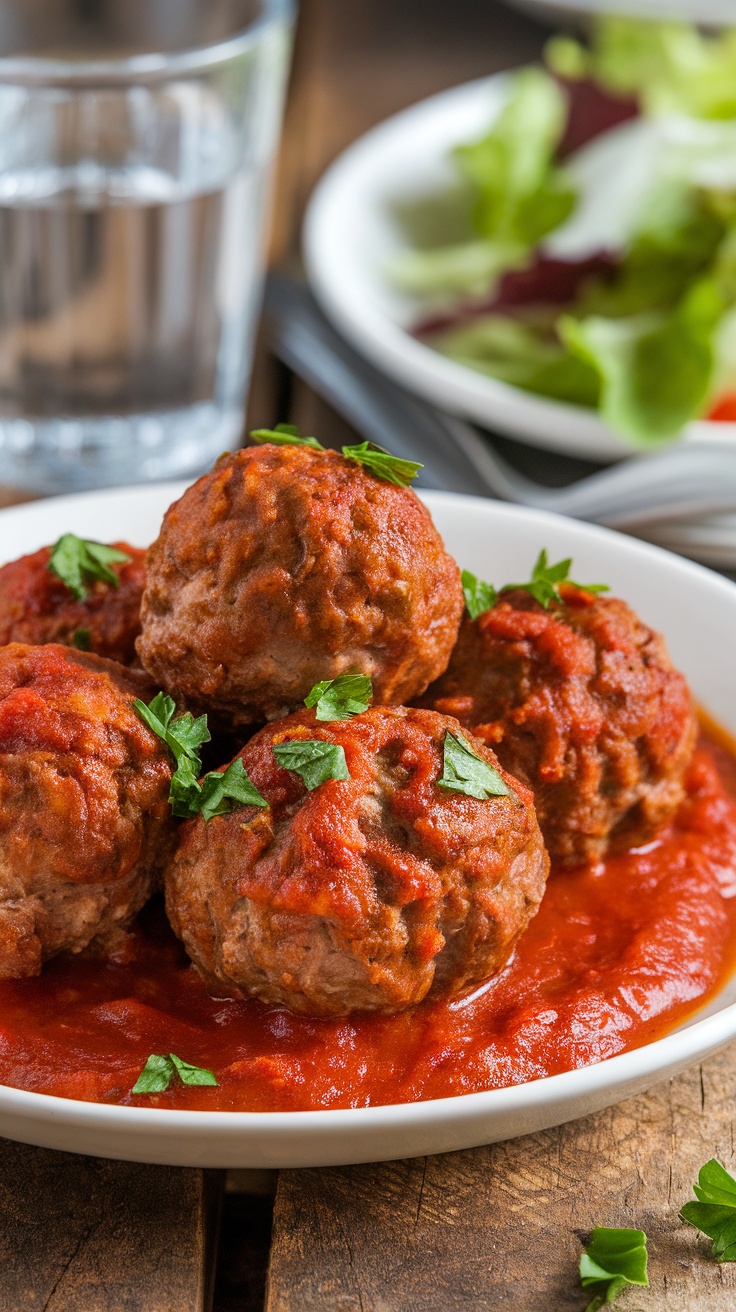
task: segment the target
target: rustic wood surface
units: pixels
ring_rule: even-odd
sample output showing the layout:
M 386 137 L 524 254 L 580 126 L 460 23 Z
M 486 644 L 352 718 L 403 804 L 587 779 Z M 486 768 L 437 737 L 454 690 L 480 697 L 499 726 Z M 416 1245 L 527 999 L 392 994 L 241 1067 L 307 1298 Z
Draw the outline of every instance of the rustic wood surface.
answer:
M 210 1305 L 211 1250 L 215 1239 L 222 1180 L 220 1173 L 113 1162 L 38 1149 L 0 1140 L 0 1307 L 3 1312 L 202 1312 Z
M 736 1265 L 718 1265 L 708 1256 L 709 1242 L 677 1218 L 702 1164 L 714 1154 L 733 1170 L 736 1084 L 736 1051 L 734 1047 L 663 1086 L 602 1113 L 536 1135 L 470 1151 L 372 1166 L 281 1172 L 276 1200 L 266 1312 L 577 1312 L 589 1302 L 578 1282 L 577 1267 L 585 1237 L 595 1225 L 643 1228 L 649 1237 L 649 1290 L 630 1289 L 620 1301 L 622 1312 L 732 1312 L 736 1307 Z

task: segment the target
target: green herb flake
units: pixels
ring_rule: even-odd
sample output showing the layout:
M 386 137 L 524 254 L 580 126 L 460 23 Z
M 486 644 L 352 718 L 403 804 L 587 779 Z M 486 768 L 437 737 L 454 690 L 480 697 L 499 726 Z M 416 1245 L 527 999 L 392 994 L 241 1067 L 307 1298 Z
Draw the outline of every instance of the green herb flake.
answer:
M 151 1054 L 132 1089 L 132 1094 L 146 1094 L 164 1092 L 169 1088 L 176 1075 L 185 1086 L 217 1086 L 218 1082 L 213 1072 L 206 1068 L 200 1068 L 184 1061 L 172 1052 L 167 1055 L 159 1054 Z
M 422 464 L 391 455 L 385 449 L 370 442 L 366 441 L 354 446 L 342 446 L 342 453 L 345 458 L 356 462 L 381 479 L 403 488 L 408 487 L 419 471 L 423 468 Z
M 462 793 L 478 800 L 487 800 L 492 797 L 506 796 L 510 794 L 510 790 L 498 772 L 477 754 L 463 736 L 446 731 L 443 747 L 443 773 L 436 783 L 449 791 Z
M 139 716 L 157 736 L 165 742 L 178 762 L 185 758 L 194 761 L 200 766 L 199 751 L 202 745 L 212 739 L 207 724 L 207 718 L 205 714 L 195 719 L 189 711 L 174 719 L 176 705 L 172 698 L 160 691 L 147 706 L 137 698 L 134 707 Z
M 308 708 L 315 708 L 316 719 L 320 721 L 336 721 L 345 720 L 365 711 L 370 704 L 373 694 L 372 680 L 369 676 L 361 674 L 341 674 L 334 679 L 320 682 L 313 686 L 303 704 Z
M 717 1262 L 736 1262 L 736 1179 L 715 1159 L 711 1159 L 700 1170 L 697 1184 L 693 1188 L 698 1201 L 685 1204 L 680 1213 L 680 1217 L 713 1240 L 713 1252 Z
M 595 594 L 603 593 L 609 590 L 608 585 L 595 583 L 591 584 L 580 584 L 569 578 L 569 572 L 572 565 L 572 559 L 568 558 L 553 565 L 549 564 L 546 549 L 542 549 L 533 568 L 530 581 L 523 583 L 512 583 L 502 588 L 501 593 L 513 590 L 523 590 L 528 592 L 547 610 L 554 601 L 561 602 L 560 585 L 564 581 L 576 588 Z
M 59 578 L 78 600 L 83 601 L 87 596 L 87 585 L 96 581 L 102 581 L 114 587 L 119 587 L 119 578 L 109 566 L 114 563 L 127 563 L 132 558 L 126 553 L 100 543 L 82 539 L 70 532 L 61 536 L 53 548 L 48 563 L 47 568 Z
M 211 771 L 200 782 L 201 767 L 200 747 L 211 739 L 205 714 L 196 719 L 188 712 L 174 719 L 176 707 L 172 698 L 160 691 L 148 705 L 137 699 L 133 702 L 136 713 L 167 746 L 174 756 L 177 766 L 171 780 L 169 798 L 173 813 L 177 817 L 190 819 L 201 813 L 206 821 L 244 805 L 264 807 L 268 804 L 247 775 L 242 760 L 237 758 L 223 771 Z
M 214 1074 L 210 1069 L 198 1067 L 182 1060 L 175 1053 L 169 1053 L 170 1063 L 176 1071 L 183 1084 L 190 1086 L 218 1086 L 218 1082 Z
M 627 1285 L 648 1286 L 646 1235 L 643 1231 L 635 1229 L 596 1227 L 580 1259 L 580 1277 L 583 1288 L 595 1290 L 595 1295 L 585 1312 L 596 1312 L 605 1304 L 613 1302 Z
M 309 791 L 330 780 L 346 780 L 351 777 L 348 769 L 343 747 L 329 742 L 318 740 L 295 740 L 274 745 L 274 754 L 280 766 L 299 775 Z
M 475 620 L 482 614 L 489 610 L 495 605 L 498 595 L 495 588 L 490 584 L 479 579 L 468 570 L 463 570 L 461 576 L 462 589 L 468 614 L 471 620 Z
M 169 1058 L 161 1054 L 150 1054 L 138 1078 L 131 1091 L 134 1094 L 142 1094 L 162 1092 L 168 1089 L 173 1075 L 173 1068 Z
M 305 446 L 317 450 L 325 450 L 322 445 L 314 436 L 302 436 L 296 426 L 284 423 L 276 425 L 275 429 L 263 429 L 251 430 L 250 437 L 255 444 L 268 444 L 298 446 Z
M 224 814 L 238 807 L 246 806 L 267 807 L 268 803 L 250 779 L 245 769 L 242 759 L 238 757 L 223 771 L 209 772 L 202 781 L 198 808 L 206 822 L 211 820 L 214 816 Z
M 86 628 L 76 628 L 72 635 L 72 644 L 76 649 L 84 652 L 88 652 L 92 651 L 91 634 L 90 630 Z

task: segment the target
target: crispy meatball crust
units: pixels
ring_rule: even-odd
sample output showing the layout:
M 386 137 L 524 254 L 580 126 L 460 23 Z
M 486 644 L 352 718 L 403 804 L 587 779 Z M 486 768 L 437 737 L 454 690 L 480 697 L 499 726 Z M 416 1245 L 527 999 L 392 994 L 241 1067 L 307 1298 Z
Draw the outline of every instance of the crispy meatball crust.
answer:
M 445 732 L 459 730 L 456 720 L 419 709 L 375 707 L 347 722 L 320 723 L 306 710 L 261 730 L 240 753 L 247 772 L 270 804 L 268 810 L 240 809 L 206 822 L 200 818 L 187 823 L 165 881 L 169 919 L 212 993 L 242 998 L 249 995 L 307 1014 L 340 1015 L 353 1011 L 396 1012 L 432 995 L 452 995 L 499 972 L 541 902 L 549 865 L 528 790 L 504 774 L 511 794 L 482 801 L 439 787 Z M 297 775 L 278 767 L 273 744 L 315 738 L 343 746 L 351 779 L 327 782 L 308 793 Z M 495 755 L 477 742 L 477 753 L 497 768 Z
M 36 646 L 13 644 L 0 649 L 0 979 L 39 974 L 43 961 L 62 950 L 80 951 L 92 942 L 113 942 L 151 894 L 172 846 L 173 830 L 167 799 L 171 770 L 165 747 L 134 713 L 132 702 L 143 690 L 144 677 L 106 660 L 55 644 Z
M 683 798 L 683 777 L 695 744 L 697 721 L 685 678 L 671 665 L 663 637 L 648 628 L 622 599 L 599 597 L 563 584 L 563 603 L 546 611 L 526 591 L 513 591 L 475 621 L 465 620 L 447 672 L 427 692 L 421 703 L 456 717 L 496 751 L 503 766 L 532 787 L 539 821 L 552 861 L 569 866 L 600 859 L 607 851 L 620 851 L 646 842 L 675 811 Z
M 383 482 L 336 452 L 266 445 L 224 456 L 210 473 L 199 480 L 167 511 L 159 538 L 149 550 L 138 652 L 147 671 L 180 702 L 215 713 L 222 723 L 244 725 L 278 717 L 297 707 L 317 681 L 348 671 L 372 675 L 376 700 L 394 704 L 419 694 L 446 666 L 458 631 L 463 602 L 459 574 L 425 508 L 412 491 Z
M 54 642 L 75 647 L 74 634 L 80 630 L 88 635 L 89 650 L 100 656 L 128 665 L 135 659 L 135 642 L 140 630 L 140 604 L 145 578 L 145 552 L 122 541 L 111 545 L 131 556 L 130 562 L 111 565 L 119 580 L 118 588 L 97 580 L 88 586 L 88 595 L 83 601 L 77 600 L 63 582 L 47 568 L 53 548 L 45 547 L 0 568 L 0 646 L 16 641 L 34 645 Z

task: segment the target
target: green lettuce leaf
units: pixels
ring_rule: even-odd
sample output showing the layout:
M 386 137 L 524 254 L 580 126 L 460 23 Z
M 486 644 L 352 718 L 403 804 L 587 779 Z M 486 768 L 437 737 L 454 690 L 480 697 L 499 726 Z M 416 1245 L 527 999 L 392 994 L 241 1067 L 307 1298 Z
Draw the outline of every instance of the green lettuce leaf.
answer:
M 725 119 L 736 117 L 736 30 L 729 29 L 714 35 L 702 35 L 696 27 L 683 22 L 650 21 L 608 14 L 593 21 L 590 48 L 585 48 L 569 38 L 553 38 L 548 44 L 545 55 L 549 68 L 565 78 L 590 78 L 615 95 L 637 98 L 645 112 L 655 114 L 676 112 L 702 118 Z
M 594 316 L 581 320 L 565 315 L 560 322 L 561 337 L 572 353 L 598 373 L 601 385 L 600 416 L 616 430 L 640 445 L 651 445 L 674 436 L 703 406 L 709 393 L 715 365 L 715 329 L 723 309 L 723 300 L 714 281 L 705 279 L 695 284 L 672 313 L 615 320 Z

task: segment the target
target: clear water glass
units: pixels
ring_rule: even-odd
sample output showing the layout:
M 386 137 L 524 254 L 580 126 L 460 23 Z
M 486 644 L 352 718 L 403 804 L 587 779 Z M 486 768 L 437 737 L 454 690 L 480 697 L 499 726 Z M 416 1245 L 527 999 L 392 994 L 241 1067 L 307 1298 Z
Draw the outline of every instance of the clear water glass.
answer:
M 38 491 L 61 491 L 195 474 L 240 439 L 265 256 L 264 228 L 290 50 L 292 0 L 5 0 L 0 8 L 0 482 Z

